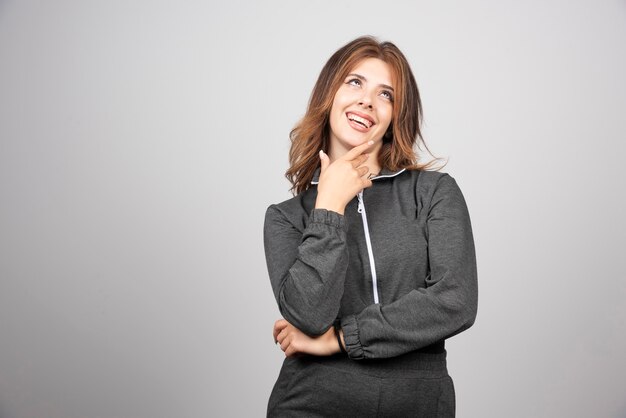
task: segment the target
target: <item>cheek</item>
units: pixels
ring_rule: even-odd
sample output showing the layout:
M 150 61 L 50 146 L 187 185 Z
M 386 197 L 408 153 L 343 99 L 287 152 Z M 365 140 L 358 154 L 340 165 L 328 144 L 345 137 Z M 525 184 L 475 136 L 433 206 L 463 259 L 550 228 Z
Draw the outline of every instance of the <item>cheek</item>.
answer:
M 341 98 L 339 95 L 336 95 L 333 101 L 332 107 L 331 108 L 330 113 L 331 121 L 334 117 L 335 118 L 342 113 L 343 106 Z
M 350 96 L 349 95 L 345 93 L 339 92 L 335 97 L 333 101 L 333 107 L 332 109 L 338 111 L 336 112 L 341 112 L 344 108 L 350 104 L 351 100 Z
M 386 130 L 390 123 L 391 123 L 392 117 L 393 112 L 391 107 L 388 108 L 390 109 L 387 109 L 381 114 L 380 119 L 382 123 Z
M 331 110 L 329 121 L 329 126 L 330 130 L 334 135 L 338 135 L 340 133 L 337 131 L 341 129 L 341 122 L 342 112 L 335 107 L 334 106 Z
M 331 108 L 330 115 L 331 129 L 333 121 L 336 123 L 340 122 L 342 117 L 344 116 L 345 109 L 349 106 L 351 102 L 349 97 L 345 94 L 337 94 L 334 99 L 333 104 Z
M 341 108 L 337 103 L 333 103 L 333 107 L 331 108 L 330 117 L 329 119 L 331 128 L 335 127 L 333 125 L 337 123 L 338 122 L 342 112 L 341 113 Z

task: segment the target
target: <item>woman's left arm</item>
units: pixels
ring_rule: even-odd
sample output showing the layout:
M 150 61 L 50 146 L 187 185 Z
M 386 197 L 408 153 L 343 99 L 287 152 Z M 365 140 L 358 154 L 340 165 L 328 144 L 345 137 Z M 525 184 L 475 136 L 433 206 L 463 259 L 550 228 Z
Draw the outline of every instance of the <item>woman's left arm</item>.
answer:
M 341 324 L 348 354 L 353 360 L 392 357 L 427 346 L 442 339 L 450 337 L 470 327 L 474 322 L 477 311 L 477 274 L 475 250 L 469 215 L 464 198 L 454 179 L 446 174 L 437 178 L 427 218 L 428 244 L 428 256 L 431 274 L 427 279 L 427 288 L 414 289 L 390 304 L 373 304 L 356 314 L 342 318 Z

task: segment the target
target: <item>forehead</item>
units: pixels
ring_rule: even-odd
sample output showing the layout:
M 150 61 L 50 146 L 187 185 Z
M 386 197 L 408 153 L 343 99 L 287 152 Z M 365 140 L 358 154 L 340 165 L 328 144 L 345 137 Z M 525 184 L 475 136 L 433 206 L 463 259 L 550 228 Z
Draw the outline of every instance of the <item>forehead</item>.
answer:
M 393 87 L 392 80 L 392 69 L 390 65 L 377 58 L 367 58 L 357 63 L 351 70 L 350 73 L 355 73 L 363 76 L 370 82 L 376 84 L 385 84 Z

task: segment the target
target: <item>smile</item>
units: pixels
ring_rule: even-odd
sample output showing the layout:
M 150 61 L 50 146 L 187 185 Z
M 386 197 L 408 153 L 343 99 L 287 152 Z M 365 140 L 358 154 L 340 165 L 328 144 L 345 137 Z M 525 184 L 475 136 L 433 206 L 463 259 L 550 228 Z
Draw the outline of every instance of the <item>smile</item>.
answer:
M 358 124 L 362 126 L 367 129 L 371 128 L 375 123 L 372 119 L 364 115 L 358 115 L 354 113 L 350 112 L 346 113 L 346 115 L 349 120 Z

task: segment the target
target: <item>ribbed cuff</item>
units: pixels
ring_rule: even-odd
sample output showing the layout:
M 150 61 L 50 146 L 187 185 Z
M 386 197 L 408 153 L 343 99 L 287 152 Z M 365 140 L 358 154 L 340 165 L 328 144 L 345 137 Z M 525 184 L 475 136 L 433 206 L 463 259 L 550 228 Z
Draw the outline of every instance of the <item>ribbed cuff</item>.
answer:
M 359 338 L 359 331 L 357 321 L 355 315 L 349 315 L 342 318 L 341 323 L 343 331 L 343 335 L 347 353 L 350 359 L 355 360 L 365 359 L 363 348 Z
M 311 211 L 310 220 L 311 223 L 321 223 L 343 229 L 345 223 L 344 216 L 336 212 L 325 209 L 314 209 Z

